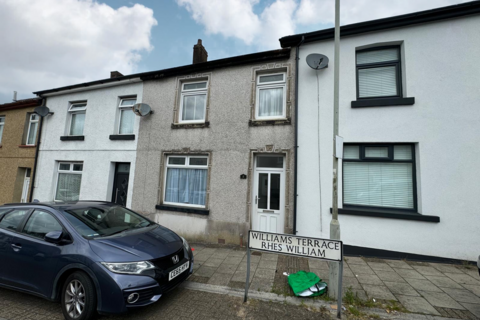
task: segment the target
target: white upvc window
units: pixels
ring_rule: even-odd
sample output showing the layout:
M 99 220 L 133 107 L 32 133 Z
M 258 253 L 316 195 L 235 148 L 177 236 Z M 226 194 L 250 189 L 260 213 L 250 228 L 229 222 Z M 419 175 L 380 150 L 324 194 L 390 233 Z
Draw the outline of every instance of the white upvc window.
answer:
M 72 103 L 69 108 L 70 120 L 68 131 L 68 135 L 73 136 L 79 136 L 83 135 L 85 119 L 87 106 L 87 102 L 83 102 L 79 103 Z
M 273 119 L 286 118 L 286 73 L 276 73 L 274 74 L 261 74 L 257 76 L 256 95 L 256 119 L 261 119 L 266 120 Z
M 0 146 L 2 141 L 3 132 L 5 121 L 5 117 L 0 117 Z
M 206 106 L 207 101 L 208 81 L 201 81 L 199 82 L 190 82 L 182 83 L 181 97 L 180 104 L 179 123 L 201 123 L 205 122 Z
M 171 205 L 205 208 L 207 189 L 208 165 L 208 156 L 194 155 L 188 156 L 172 155 L 167 157 L 165 172 L 164 191 L 164 204 Z
M 31 114 L 29 117 L 29 121 L 27 135 L 26 145 L 35 145 L 36 143 L 36 136 L 38 125 L 39 120 L 39 116 L 36 114 Z
M 119 105 L 119 118 L 117 132 L 119 134 L 133 134 L 134 131 L 135 115 L 133 111 L 133 107 L 136 103 L 136 98 L 121 98 Z
M 55 196 L 54 199 L 56 201 L 78 201 L 80 192 L 81 183 L 83 168 L 83 163 L 79 162 L 72 163 L 70 162 L 59 162 L 58 173 Z

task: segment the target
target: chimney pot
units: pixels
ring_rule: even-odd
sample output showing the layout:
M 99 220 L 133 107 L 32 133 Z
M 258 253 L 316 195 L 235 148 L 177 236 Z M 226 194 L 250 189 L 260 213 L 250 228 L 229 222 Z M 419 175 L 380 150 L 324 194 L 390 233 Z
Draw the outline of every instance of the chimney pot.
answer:
M 117 71 L 111 71 L 110 78 L 114 78 L 121 77 L 124 75 Z
M 196 45 L 194 45 L 193 50 L 193 64 L 204 62 L 206 62 L 208 59 L 208 54 L 205 48 L 202 44 L 202 40 L 200 39 L 198 39 L 198 41 Z

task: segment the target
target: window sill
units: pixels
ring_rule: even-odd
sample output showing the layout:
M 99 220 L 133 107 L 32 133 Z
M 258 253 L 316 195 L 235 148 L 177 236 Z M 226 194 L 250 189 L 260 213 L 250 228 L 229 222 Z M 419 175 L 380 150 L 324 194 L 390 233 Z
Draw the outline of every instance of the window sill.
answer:
M 370 107 L 393 106 L 397 106 L 412 105 L 416 102 L 414 97 L 410 97 L 408 98 L 385 98 L 369 99 L 352 101 L 351 103 L 351 107 L 353 108 Z
M 201 123 L 172 123 L 171 126 L 172 129 L 184 129 L 201 128 L 205 128 L 209 127 L 210 122 L 208 121 Z
M 85 137 L 82 135 L 80 136 L 61 136 L 60 139 L 62 141 L 84 141 Z
M 253 127 L 257 126 L 261 126 L 280 125 L 290 125 L 291 123 L 291 118 L 282 118 L 282 119 L 262 120 L 249 120 L 249 126 Z
M 440 217 L 436 216 L 430 216 L 424 215 L 417 213 L 410 213 L 394 211 L 385 210 L 369 209 L 339 208 L 338 210 L 339 214 L 374 217 L 407 220 L 420 221 L 433 222 L 437 223 L 440 222 Z M 332 213 L 332 209 L 330 207 L 330 213 Z
M 193 214 L 205 215 L 209 215 L 209 210 L 206 209 L 185 207 L 181 207 L 166 205 L 157 205 L 154 207 L 158 210 L 170 211 L 183 212 Z
M 37 146 L 35 145 L 19 145 L 19 148 L 34 148 Z
M 115 135 L 110 135 L 109 138 L 111 140 L 135 140 L 135 134 L 113 134 Z

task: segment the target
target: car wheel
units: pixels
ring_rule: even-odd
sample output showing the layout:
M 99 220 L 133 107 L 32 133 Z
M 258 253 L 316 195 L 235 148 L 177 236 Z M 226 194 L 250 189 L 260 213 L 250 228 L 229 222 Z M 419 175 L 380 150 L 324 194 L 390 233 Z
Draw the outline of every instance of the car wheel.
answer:
M 74 272 L 68 277 L 63 286 L 63 289 L 61 293 L 62 312 L 66 320 L 82 320 L 93 319 L 96 315 L 96 310 L 97 302 L 96 291 L 93 282 L 89 276 L 82 272 Z

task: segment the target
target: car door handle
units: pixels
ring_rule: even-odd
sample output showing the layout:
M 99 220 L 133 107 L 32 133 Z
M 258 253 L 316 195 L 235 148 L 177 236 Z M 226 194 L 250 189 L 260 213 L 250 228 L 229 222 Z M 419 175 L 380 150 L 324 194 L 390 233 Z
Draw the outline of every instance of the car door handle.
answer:
M 18 244 L 11 244 L 11 246 L 15 252 L 17 252 L 21 250 L 22 248 L 22 246 Z

